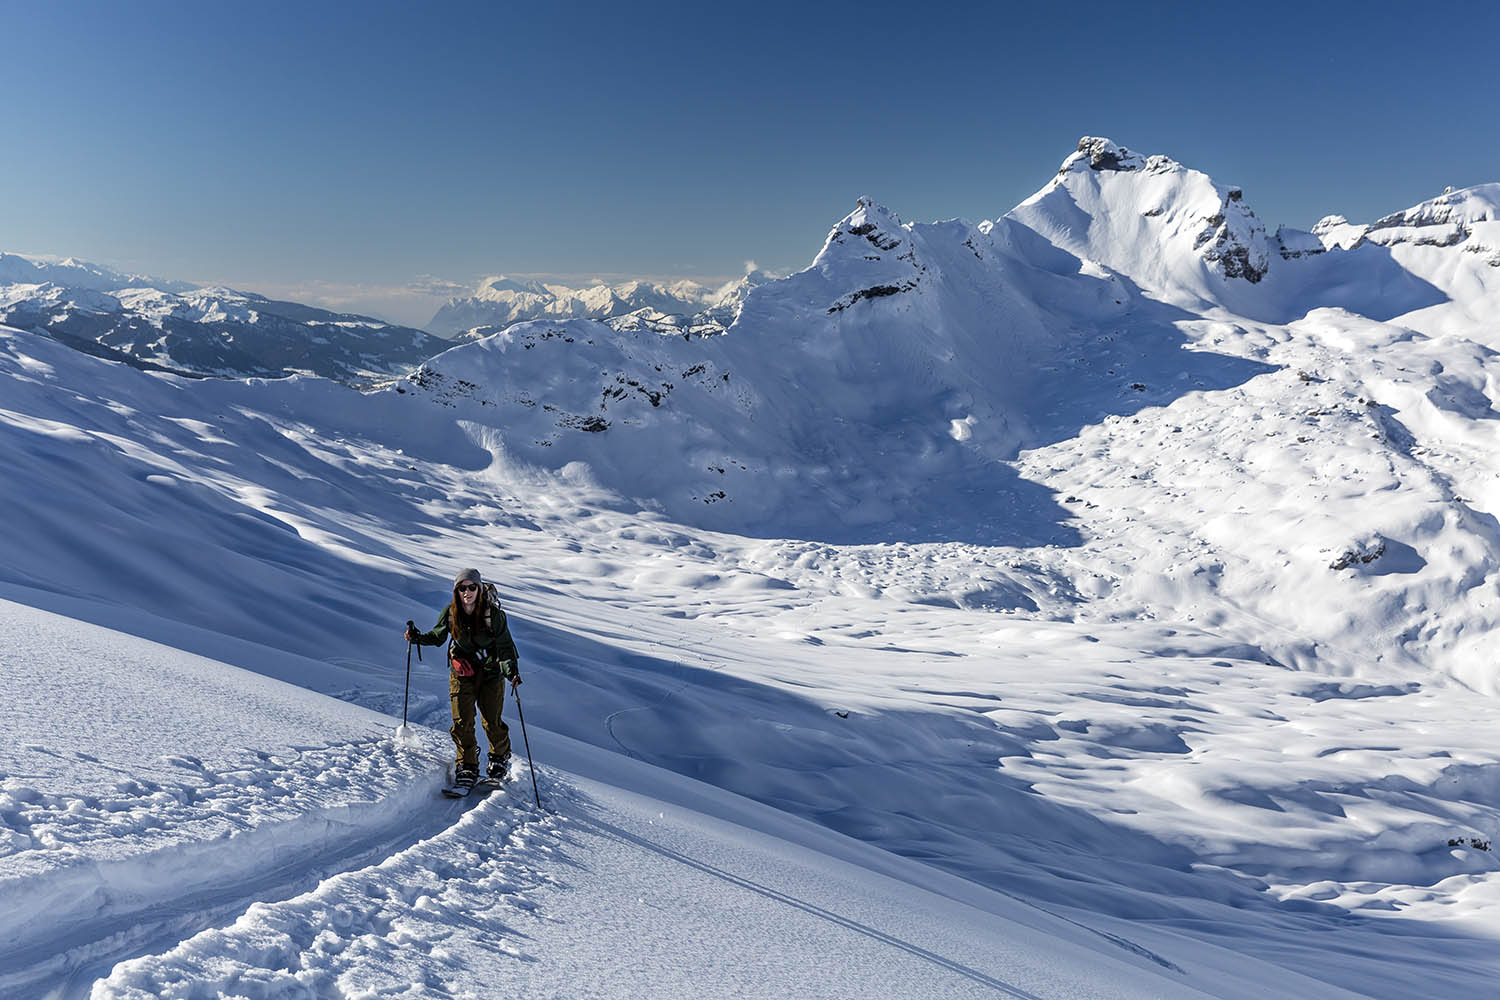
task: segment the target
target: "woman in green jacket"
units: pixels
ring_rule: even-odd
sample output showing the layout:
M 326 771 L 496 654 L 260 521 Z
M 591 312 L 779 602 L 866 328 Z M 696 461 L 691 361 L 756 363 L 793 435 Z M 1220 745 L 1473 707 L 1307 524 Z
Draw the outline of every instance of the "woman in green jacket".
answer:
M 478 747 L 474 727 L 476 708 L 489 742 L 488 779 L 499 781 L 506 775 L 510 756 L 510 742 L 507 725 L 501 719 L 504 692 L 502 680 L 509 680 L 513 689 L 520 684 L 517 651 L 492 585 L 484 584 L 478 569 L 465 569 L 455 578 L 451 602 L 443 609 L 433 629 L 423 633 L 409 627 L 405 639 L 419 645 L 439 645 L 449 641 L 450 699 L 453 723 L 450 733 L 457 749 L 455 784 L 472 785 L 478 780 Z

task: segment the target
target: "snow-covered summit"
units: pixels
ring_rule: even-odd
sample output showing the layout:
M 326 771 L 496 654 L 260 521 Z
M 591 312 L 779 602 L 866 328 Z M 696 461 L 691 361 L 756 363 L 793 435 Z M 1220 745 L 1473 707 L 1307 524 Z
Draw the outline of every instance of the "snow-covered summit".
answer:
M 1371 223 L 1351 223 L 1342 215 L 1331 215 L 1320 220 L 1313 230 L 1328 248 L 1355 249 L 1367 240 L 1382 246 L 1437 247 L 1461 247 L 1462 251 L 1487 255 L 1500 267 L 1500 183 L 1489 183 L 1456 190 L 1449 188 L 1438 196 L 1401 211 L 1388 214 Z
M 1142 156 L 1105 138 L 1083 137 L 1074 153 L 1065 159 L 1055 179 L 1005 216 L 1030 228 L 1061 248 L 1129 275 L 1146 287 L 1172 290 L 1210 301 L 1219 298 L 1226 282 L 1258 283 L 1269 272 L 1276 249 L 1238 187 L 1224 185 L 1163 155 Z
M 1326 249 L 1352 250 L 1360 245 L 1369 229 L 1368 225 L 1351 223 L 1345 216 L 1335 214 L 1323 217 L 1314 226 L 1311 232 Z
M 836 225 L 825 242 L 824 253 L 826 253 L 829 245 L 841 242 L 845 235 L 863 237 L 878 250 L 886 252 L 896 249 L 904 237 L 906 224 L 889 209 L 868 196 L 860 196 L 856 202 L 856 207 Z M 814 260 L 815 265 L 823 254 Z
M 838 302 L 829 305 L 829 312 L 838 312 L 861 300 L 900 294 L 915 288 L 926 269 L 918 257 L 917 240 L 910 227 L 888 209 L 867 196 L 860 196 L 854 209 L 834 226 L 809 268 L 834 284 L 844 282 L 850 285 Z M 784 296 L 800 284 L 805 285 L 807 280 L 800 275 L 773 288 Z M 760 296 L 762 302 L 770 290 Z
M 1493 223 L 1500 219 L 1500 183 L 1490 183 L 1457 190 L 1450 189 L 1438 196 L 1406 210 L 1383 217 L 1371 225 L 1373 229 L 1409 226 L 1414 227 L 1451 225 L 1465 228 L 1476 223 Z
M 1207 419 L 1195 409 L 1198 392 L 1221 399 L 1281 366 L 1353 366 L 1345 387 L 1314 408 L 1288 402 L 1281 431 L 1263 429 L 1238 445 L 1288 432 L 1330 405 L 1376 442 L 1377 456 L 1335 449 L 1318 468 L 1382 467 L 1410 461 L 1399 452 L 1405 431 L 1391 430 L 1369 399 L 1407 399 L 1408 389 L 1344 357 L 1349 343 L 1379 345 L 1381 359 L 1403 357 L 1402 365 L 1431 366 L 1427 347 L 1409 339 L 1413 330 L 1489 346 L 1480 320 L 1500 292 L 1481 256 L 1445 247 L 1365 245 L 1332 252 L 1323 243 L 1333 221 L 1313 233 L 1283 227 L 1268 237 L 1238 191 L 1164 156 L 1143 156 L 1101 138 L 1085 140 L 1044 192 L 994 222 L 906 222 L 890 208 L 865 195 L 831 230 L 809 267 L 751 290 L 725 336 L 629 335 L 589 320 L 535 321 L 434 358 L 405 388 L 459 407 L 465 419 L 485 428 L 498 459 L 512 467 L 587 470 L 591 481 L 621 502 L 677 521 L 754 536 L 787 534 L 820 542 L 909 541 L 945 537 L 993 544 L 1074 544 L 1074 528 L 1052 495 L 1034 493 L 1013 463 L 1113 420 L 1174 406 L 1189 424 Z M 1306 617 L 1303 628 L 1315 632 L 1319 574 L 1345 551 L 1402 551 L 1396 543 L 1478 551 L 1487 543 L 1468 517 L 1441 524 L 1357 505 L 1330 517 L 1330 547 L 1311 556 L 1310 589 L 1296 607 L 1272 615 Z M 1391 642 L 1372 622 L 1372 657 L 1425 660 L 1438 647 L 1446 650 L 1442 670 L 1493 682 L 1476 659 L 1472 637 L 1481 633 L 1458 619 L 1429 634 L 1407 612 L 1385 614 L 1428 638 Z M 1443 387 L 1413 403 L 1437 424 L 1489 412 L 1480 353 L 1450 356 Z M 1238 554 L 1251 578 L 1271 580 L 1288 559 L 1310 557 L 1257 544 Z M 1435 571 L 1381 581 L 1401 608 L 1407 585 L 1446 590 L 1448 577 Z M 1259 281 L 1234 276 L 1234 255 L 1219 253 L 1226 245 L 1267 267 Z M 1436 479 L 1414 468 L 1407 492 L 1445 503 Z M 1220 481 L 1238 480 L 1243 469 L 1221 469 Z M 1269 345 L 1295 341 L 1299 348 L 1273 351 Z
M 106 291 L 130 288 L 153 288 L 174 292 L 186 292 L 196 287 L 190 283 L 121 272 L 74 258 L 54 258 L 0 251 L 0 286 L 23 284 L 43 285 L 47 284 L 74 289 Z
M 1460 252 L 1479 254 L 1491 266 L 1500 267 L 1500 183 L 1492 183 L 1456 190 L 1450 190 L 1401 212 L 1393 213 L 1377 220 L 1364 229 L 1363 237 L 1373 243 L 1389 247 L 1397 246 L 1455 248 Z
M 483 279 L 476 288 L 472 297 L 484 301 L 504 301 L 507 296 L 520 295 L 547 295 L 546 287 L 542 282 L 530 279 L 518 280 L 505 275 L 495 275 Z
M 1154 167 L 1153 161 L 1158 161 L 1163 167 L 1178 166 L 1168 158 L 1159 156 L 1148 158 L 1119 145 L 1108 139 L 1099 137 L 1082 137 L 1079 142 L 1077 150 L 1064 160 L 1058 172 L 1059 176 L 1086 170 L 1105 171 L 1133 171 Z

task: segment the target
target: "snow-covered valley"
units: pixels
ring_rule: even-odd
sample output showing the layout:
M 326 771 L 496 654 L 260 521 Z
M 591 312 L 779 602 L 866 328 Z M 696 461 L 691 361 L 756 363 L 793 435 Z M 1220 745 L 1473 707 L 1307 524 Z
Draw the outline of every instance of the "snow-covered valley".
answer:
M 1086 139 L 1048 187 L 994 222 L 910 224 L 863 198 L 804 272 L 749 288 L 727 333 L 662 332 L 577 318 L 530 320 L 450 350 L 371 392 L 316 378 L 191 380 L 92 359 L 38 333 L 0 328 L 0 449 L 7 557 L 0 569 L 8 725 L 0 765 L 0 992 L 22 996 L 865 996 L 1459 996 L 1492 990 L 1500 824 L 1500 672 L 1486 646 L 1499 603 L 1495 419 L 1500 187 L 1467 188 L 1366 226 L 1328 219 L 1311 233 L 1266 232 L 1240 192 L 1172 162 Z M 450 750 L 443 669 L 413 665 L 410 715 L 427 729 L 414 750 L 389 739 L 403 705 L 405 619 L 430 620 L 461 565 L 499 582 L 519 647 L 543 809 L 520 760 L 504 793 L 453 807 L 435 795 Z

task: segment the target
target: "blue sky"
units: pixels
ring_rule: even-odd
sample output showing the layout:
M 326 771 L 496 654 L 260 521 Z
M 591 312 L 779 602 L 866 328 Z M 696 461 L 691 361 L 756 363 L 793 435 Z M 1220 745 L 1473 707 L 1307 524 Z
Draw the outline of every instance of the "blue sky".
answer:
M 793 3 L 729 4 L 23 3 L 0 0 L 6 35 L 5 155 L 0 175 L 0 250 L 75 256 L 185 280 L 216 281 L 420 322 L 435 307 L 429 277 L 462 284 L 494 273 L 721 276 L 738 274 L 748 259 L 774 270 L 800 269 L 859 195 L 870 194 L 907 220 L 998 217 L 1044 184 L 1081 135 L 1105 135 L 1142 153 L 1162 153 L 1242 188 L 1265 223 L 1308 226 L 1327 213 L 1365 221 L 1457 186 L 1500 180 L 1500 123 L 1484 58 L 1500 24 L 1490 5 L 1382 3 Z

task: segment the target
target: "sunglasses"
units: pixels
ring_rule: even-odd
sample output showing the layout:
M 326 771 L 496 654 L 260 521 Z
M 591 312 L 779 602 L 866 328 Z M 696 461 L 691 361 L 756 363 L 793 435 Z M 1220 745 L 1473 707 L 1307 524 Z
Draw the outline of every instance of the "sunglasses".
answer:
M 466 583 L 458 586 L 457 591 L 460 593 L 464 593 L 477 591 L 479 588 L 478 584 Z

